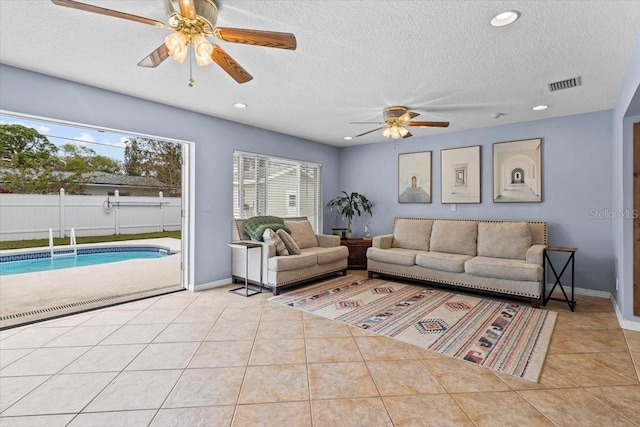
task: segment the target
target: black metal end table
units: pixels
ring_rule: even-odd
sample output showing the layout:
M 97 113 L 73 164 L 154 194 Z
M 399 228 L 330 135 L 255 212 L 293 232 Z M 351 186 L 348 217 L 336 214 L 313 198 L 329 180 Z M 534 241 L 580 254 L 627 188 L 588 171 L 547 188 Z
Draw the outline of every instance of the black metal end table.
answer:
M 263 259 L 262 244 L 240 241 L 238 242 L 232 242 L 227 245 L 232 248 L 244 249 L 245 255 L 245 269 L 244 286 L 229 290 L 229 292 L 237 294 L 246 297 L 262 293 L 263 285 L 263 275 L 262 277 L 263 269 L 262 265 L 263 263 Z M 258 290 L 252 289 L 249 288 L 248 274 L 249 272 L 249 250 L 256 248 L 260 251 L 260 262 L 259 266 L 260 274 L 260 285 Z M 240 292 L 242 290 L 245 292 Z
M 544 283 L 546 283 L 546 277 L 547 265 L 550 267 L 555 277 L 555 282 L 547 296 L 543 291 L 543 306 L 545 306 L 549 300 L 566 301 L 572 313 L 575 309 L 576 302 L 574 295 L 574 274 L 575 270 L 574 266 L 575 254 L 578 248 L 555 246 L 547 246 L 543 251 L 543 273 Z M 560 273 L 558 274 L 548 255 L 549 252 L 558 252 L 569 253 L 569 256 Z M 571 268 L 571 300 L 568 296 L 561 281 L 561 278 L 570 264 Z M 551 296 L 558 285 L 564 296 L 564 299 L 558 298 L 552 298 Z

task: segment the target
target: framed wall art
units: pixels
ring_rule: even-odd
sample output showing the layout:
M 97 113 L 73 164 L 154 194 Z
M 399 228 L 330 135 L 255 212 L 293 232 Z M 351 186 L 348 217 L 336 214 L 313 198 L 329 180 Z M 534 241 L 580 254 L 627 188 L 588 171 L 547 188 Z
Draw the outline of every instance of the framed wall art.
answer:
M 521 202 L 542 202 L 542 158 L 541 154 L 542 144 L 542 138 L 531 139 L 497 143 L 493 143 L 493 202 L 498 203 Z
M 421 152 L 407 153 L 398 155 L 398 203 L 431 203 L 432 185 L 432 151 Z
M 481 203 L 481 156 L 481 146 L 471 146 L 459 148 L 441 150 L 441 195 L 442 203 Z

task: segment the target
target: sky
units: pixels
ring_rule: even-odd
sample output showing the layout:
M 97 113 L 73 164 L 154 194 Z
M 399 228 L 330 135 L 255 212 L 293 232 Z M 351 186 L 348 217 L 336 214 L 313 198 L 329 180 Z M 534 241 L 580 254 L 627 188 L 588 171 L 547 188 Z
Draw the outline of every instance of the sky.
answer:
M 93 129 L 52 122 L 2 114 L 0 117 L 0 124 L 19 124 L 24 126 L 33 128 L 43 135 L 47 137 L 49 141 L 59 146 L 69 143 L 86 147 L 94 150 L 96 154 L 105 156 L 123 163 L 124 155 L 125 141 L 133 137 L 132 135 L 106 131 L 100 131 Z

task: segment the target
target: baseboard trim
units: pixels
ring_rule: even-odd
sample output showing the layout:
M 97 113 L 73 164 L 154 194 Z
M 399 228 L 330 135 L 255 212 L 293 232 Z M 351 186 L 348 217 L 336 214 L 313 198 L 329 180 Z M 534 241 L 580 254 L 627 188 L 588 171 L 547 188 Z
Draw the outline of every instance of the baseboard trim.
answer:
M 625 320 L 620 312 L 615 300 L 614 296 L 611 292 L 588 289 L 584 288 L 580 288 L 576 287 L 574 290 L 575 294 L 578 295 L 592 296 L 604 298 L 609 298 L 614 308 L 617 319 L 621 328 L 640 332 L 640 322 L 635 321 L 631 320 Z M 554 284 L 546 283 L 546 292 L 548 293 Z M 565 291 L 570 292 L 570 287 L 568 290 L 565 285 Z
M 196 285 L 195 284 L 194 291 L 196 292 L 219 287 L 231 284 L 232 283 L 232 279 L 231 277 L 220 280 Z
M 640 322 L 635 321 L 631 320 L 624 320 L 621 311 L 620 313 L 617 303 L 612 293 L 611 297 L 611 301 L 614 307 L 615 313 L 621 328 L 640 332 Z
M 611 298 L 612 296 L 611 292 L 590 289 L 584 288 L 575 287 L 573 292 L 577 295 L 581 295 L 598 297 L 605 298 Z M 546 283 L 546 293 L 550 292 L 553 286 L 553 283 Z M 563 285 L 566 293 L 569 294 L 571 290 L 570 286 Z M 559 291 L 559 286 L 557 286 L 555 291 Z

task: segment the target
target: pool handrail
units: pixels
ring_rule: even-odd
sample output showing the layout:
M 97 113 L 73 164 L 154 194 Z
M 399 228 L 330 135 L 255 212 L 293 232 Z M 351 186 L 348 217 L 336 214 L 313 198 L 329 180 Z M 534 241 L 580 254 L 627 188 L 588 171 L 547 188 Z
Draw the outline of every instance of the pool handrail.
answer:
M 77 244 L 76 240 L 75 229 L 73 228 L 70 229 L 70 245 L 73 249 L 73 254 L 67 253 L 55 254 L 54 250 L 53 235 L 53 231 L 51 227 L 49 230 L 49 245 L 50 257 L 53 258 L 56 256 L 68 256 L 72 255 L 77 257 Z

